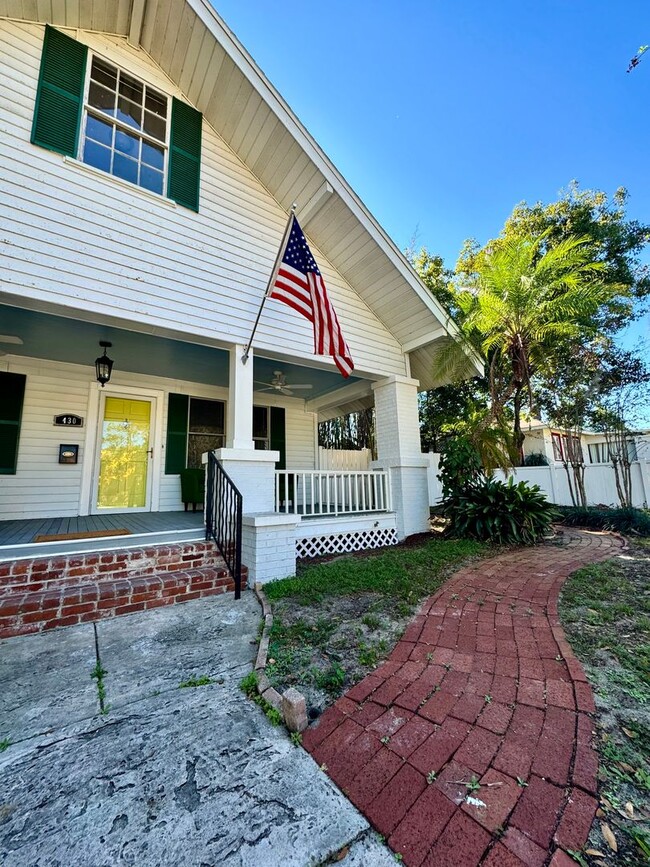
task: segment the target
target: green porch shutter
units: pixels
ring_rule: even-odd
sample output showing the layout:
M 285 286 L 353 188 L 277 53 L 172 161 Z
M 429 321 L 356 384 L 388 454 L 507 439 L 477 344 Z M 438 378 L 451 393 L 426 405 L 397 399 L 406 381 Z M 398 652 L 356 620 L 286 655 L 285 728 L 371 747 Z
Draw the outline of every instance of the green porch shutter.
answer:
M 201 113 L 182 101 L 173 98 L 171 122 L 168 187 L 167 195 L 179 204 L 198 213 L 199 205 L 202 117 Z
M 177 474 L 186 468 L 187 443 L 188 431 L 188 416 L 189 396 L 180 394 L 170 393 L 169 397 L 165 462 L 165 474 Z
M 31 137 L 31 143 L 74 158 L 77 154 L 83 99 L 87 53 L 87 46 L 46 25 Z
M 286 469 L 286 432 L 285 409 L 278 407 L 270 407 L 270 449 L 280 451 L 280 459 L 276 464 L 276 469 Z
M 7 475 L 14 475 L 16 471 L 21 421 L 26 379 L 25 375 L 2 372 L 0 376 L 0 474 Z

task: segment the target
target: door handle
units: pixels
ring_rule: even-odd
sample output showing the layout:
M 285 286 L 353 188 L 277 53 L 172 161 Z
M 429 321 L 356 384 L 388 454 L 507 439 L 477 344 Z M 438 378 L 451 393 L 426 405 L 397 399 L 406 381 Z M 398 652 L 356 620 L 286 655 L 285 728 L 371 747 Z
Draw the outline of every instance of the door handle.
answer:
M 151 447 L 151 448 L 147 450 L 147 454 L 152 458 L 153 458 L 153 447 Z

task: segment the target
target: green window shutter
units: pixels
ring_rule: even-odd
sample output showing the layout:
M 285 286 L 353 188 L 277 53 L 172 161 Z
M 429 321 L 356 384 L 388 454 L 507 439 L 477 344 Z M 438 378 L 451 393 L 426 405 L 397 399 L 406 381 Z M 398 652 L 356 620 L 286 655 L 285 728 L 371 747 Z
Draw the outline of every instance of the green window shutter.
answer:
M 187 104 L 173 97 L 171 123 L 168 186 L 168 196 L 182 206 L 198 212 L 199 204 L 202 121 L 202 114 Z
M 165 474 L 177 474 L 186 468 L 187 441 L 188 431 L 188 416 L 189 396 L 180 394 L 170 393 L 169 397 L 165 462 Z
M 77 152 L 82 109 L 87 53 L 87 46 L 46 25 L 31 137 L 32 143 L 65 155 L 75 157 Z
M 286 469 L 286 432 L 285 409 L 278 407 L 271 407 L 270 412 L 270 449 L 280 451 L 280 459 L 276 464 L 276 469 Z
M 26 379 L 26 375 L 9 373 L 0 373 L 0 474 L 7 475 L 15 475 L 16 471 L 21 421 Z

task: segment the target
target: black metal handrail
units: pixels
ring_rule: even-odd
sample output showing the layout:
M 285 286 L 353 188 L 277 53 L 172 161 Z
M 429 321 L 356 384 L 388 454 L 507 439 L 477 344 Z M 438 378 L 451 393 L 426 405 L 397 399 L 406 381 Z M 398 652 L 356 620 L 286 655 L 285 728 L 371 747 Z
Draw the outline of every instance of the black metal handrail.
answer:
M 242 506 L 242 495 L 236 487 L 213 452 L 208 452 L 208 462 L 205 507 L 206 529 L 206 541 L 214 540 L 233 578 L 235 586 L 235 599 L 239 599 L 241 595 Z

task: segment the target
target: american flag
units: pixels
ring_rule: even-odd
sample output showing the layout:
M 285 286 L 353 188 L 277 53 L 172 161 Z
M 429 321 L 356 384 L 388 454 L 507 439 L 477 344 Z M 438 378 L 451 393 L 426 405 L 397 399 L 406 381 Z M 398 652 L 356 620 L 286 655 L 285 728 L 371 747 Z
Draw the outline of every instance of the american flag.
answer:
M 279 269 L 275 280 L 272 285 L 269 297 L 277 299 L 286 303 L 313 323 L 314 333 L 314 354 L 332 356 L 342 375 L 347 378 L 354 368 L 349 348 L 342 334 L 336 313 L 328 297 L 324 281 L 302 231 L 294 214 L 284 250 L 281 250 Z

